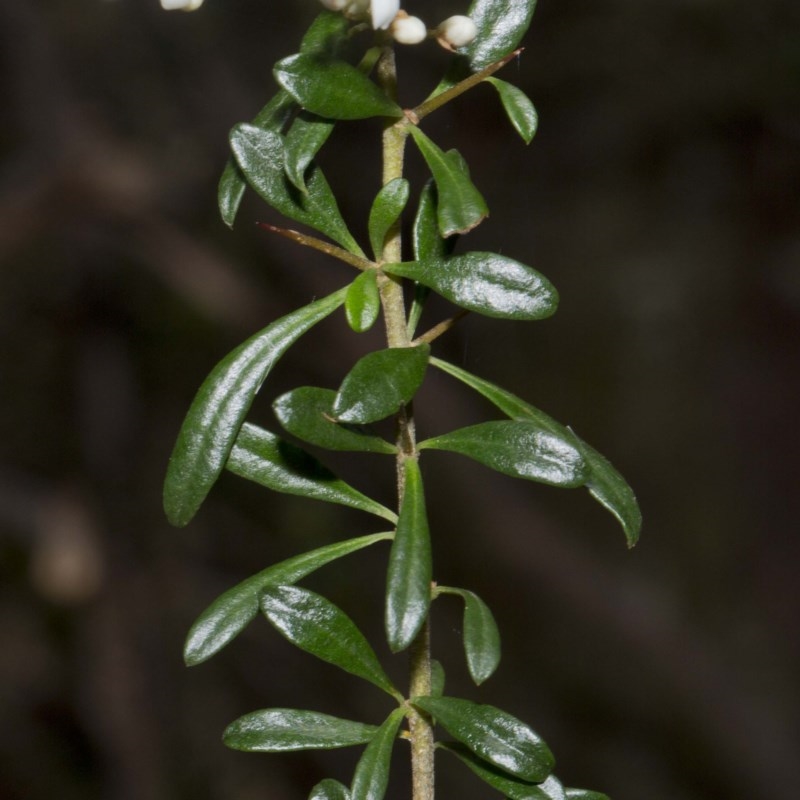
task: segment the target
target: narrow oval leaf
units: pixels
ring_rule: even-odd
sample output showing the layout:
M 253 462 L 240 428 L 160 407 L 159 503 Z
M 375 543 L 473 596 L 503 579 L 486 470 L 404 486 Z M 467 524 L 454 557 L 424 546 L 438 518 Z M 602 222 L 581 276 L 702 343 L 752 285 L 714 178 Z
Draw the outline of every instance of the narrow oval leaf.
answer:
M 410 189 L 409 182 L 403 178 L 396 178 L 385 185 L 380 189 L 373 203 L 369 216 L 368 227 L 371 245 L 376 259 L 381 259 L 386 235 L 399 218 L 408 201 Z
M 286 58 L 276 63 L 273 71 L 276 81 L 305 109 L 321 116 L 339 120 L 354 120 L 377 116 L 392 117 L 402 117 L 402 109 L 393 101 L 372 81 L 357 68 L 344 61 L 301 53 Z
M 312 327 L 330 314 L 345 301 L 345 288 L 277 320 L 238 347 L 217 364 L 201 386 L 190 407 L 179 434 L 169 462 L 164 488 L 164 509 L 169 520 L 173 525 L 184 526 L 191 520 L 224 467 L 239 431 L 256 393 L 274 365 L 288 348 Z
M 436 186 L 433 180 L 429 180 L 421 192 L 417 211 L 412 228 L 412 241 L 415 260 L 420 261 L 432 261 L 444 259 L 452 252 L 452 245 L 457 241 L 457 237 L 444 238 L 440 235 L 438 225 L 438 200 Z
M 467 700 L 449 697 L 420 697 L 412 699 L 413 704 L 435 717 L 436 721 L 454 737 L 477 755 L 505 771 L 526 781 L 537 782 L 544 781 L 552 770 L 555 762 L 550 750 L 540 737 L 527 725 L 512 715 L 493 706 L 477 704 Z
M 459 595 L 464 600 L 463 639 L 466 658 L 470 674 L 475 683 L 479 685 L 493 674 L 500 662 L 500 635 L 497 625 L 489 607 L 474 593 L 468 590 L 439 586 L 438 592 Z
M 349 42 L 349 35 L 350 21 L 340 13 L 328 10 L 324 10 L 319 13 L 303 36 L 300 47 L 301 53 L 334 56 Z
M 532 102 L 522 90 L 512 84 L 494 77 L 490 77 L 486 79 L 497 91 L 505 111 L 514 128 L 527 145 L 531 142 L 537 130 L 538 124 L 538 115 Z
M 551 316 L 557 308 L 558 296 L 556 289 L 544 276 L 526 265 L 505 256 L 493 253 L 475 251 L 438 260 L 407 262 L 383 265 L 384 271 L 420 282 L 459 306 L 490 317 L 521 320 L 538 320 Z
M 461 744 L 453 743 L 441 743 L 438 747 L 457 756 L 475 774 L 482 780 L 501 793 L 510 800 L 553 800 L 542 788 L 544 784 L 525 781 L 510 775 L 477 756 Z
M 331 562 L 378 542 L 393 538 L 394 533 L 379 533 L 351 539 L 329 545 L 298 555 L 269 567 L 241 582 L 221 595 L 202 612 L 190 628 L 184 647 L 184 660 L 187 666 L 194 666 L 207 660 L 228 644 L 254 619 L 258 612 L 260 592 L 268 585 L 291 584 Z
M 274 401 L 273 408 L 277 419 L 287 432 L 306 442 L 331 450 L 381 453 L 393 455 L 398 451 L 396 446 L 358 426 L 337 422 L 333 416 L 333 404 L 337 393 L 333 390 L 314 387 L 300 387 L 281 396 Z
M 445 238 L 457 233 L 466 233 L 478 225 L 489 213 L 485 200 L 463 169 L 463 161 L 456 151 L 444 152 L 415 125 L 408 128 L 430 171 L 438 189 L 437 220 L 440 235 Z
M 572 441 L 580 451 L 586 464 L 587 476 L 585 483 L 591 495 L 616 517 L 623 527 L 629 547 L 633 547 L 639 538 L 642 522 L 642 516 L 634 493 L 621 475 L 604 457 L 574 434 L 571 430 L 561 425 L 543 412 L 507 391 L 452 364 L 432 357 L 430 363 L 476 390 L 512 419 L 523 420 L 533 420 L 543 428 L 561 437 L 572 437 Z
M 395 697 L 400 696 L 381 666 L 372 648 L 355 624 L 342 610 L 325 598 L 306 589 L 294 586 L 269 586 L 262 593 L 260 603 L 262 611 L 270 622 L 291 642 L 301 649 L 352 674 L 367 680 Z
M 226 468 L 235 474 L 276 491 L 344 505 L 377 515 L 394 523 L 396 519 L 394 512 L 367 497 L 337 477 L 309 453 L 250 423 L 244 423 L 229 456 Z
M 279 134 L 246 124 L 239 124 L 233 128 L 229 138 L 231 148 L 238 165 L 247 181 L 266 202 L 285 216 L 309 226 L 323 233 L 352 253 L 363 256 L 363 252 L 350 234 L 338 208 L 335 198 L 321 170 L 315 165 L 309 168 L 305 177 L 306 193 L 301 192 L 291 184 L 285 173 L 285 150 L 282 138 Z
M 362 744 L 370 741 L 377 731 L 377 727 L 312 711 L 285 709 L 265 709 L 246 714 L 229 725 L 223 733 L 224 744 L 232 749 L 253 752 L 282 752 L 315 749 L 329 749 Z
M 572 488 L 585 484 L 587 469 L 585 462 L 573 439 L 556 435 L 536 422 L 529 420 L 519 421 L 515 420 L 486 422 L 460 429 L 422 442 L 420 448 L 444 450 L 468 456 L 491 468 L 508 475 L 566 488 Z
M 301 111 L 292 123 L 284 139 L 284 168 L 289 181 L 300 191 L 307 195 L 308 191 L 305 182 L 305 174 L 317 154 L 332 133 L 335 123 L 305 111 Z
M 575 788 L 566 788 L 565 793 L 567 800 L 611 800 L 607 795 L 600 792 L 593 791 Z
M 399 652 L 411 644 L 426 619 L 430 605 L 432 572 L 431 547 L 422 478 L 417 459 L 409 458 L 404 461 L 404 490 L 395 537 L 389 557 L 385 619 L 388 644 L 393 652 Z
M 515 49 L 528 29 L 536 6 L 536 0 L 474 0 L 467 13 L 478 29 L 478 35 L 472 42 L 460 50 L 468 59 L 471 71 L 475 72 L 495 62 Z
M 350 794 L 348 788 L 336 780 L 330 779 L 325 779 L 314 786 L 309 796 L 308 800 L 350 800 Z
M 423 381 L 430 352 L 430 346 L 424 343 L 413 347 L 385 349 L 371 353 L 361 358 L 344 378 L 333 405 L 334 416 L 341 422 L 363 424 L 383 419 L 397 412 L 399 408 L 411 400 Z
M 392 751 L 400 725 L 405 716 L 405 711 L 402 707 L 392 712 L 380 727 L 367 746 L 355 769 L 350 795 L 353 800 L 383 800 L 388 784 Z
M 381 307 L 379 290 L 377 284 L 377 270 L 369 269 L 360 274 L 348 288 L 345 304 L 345 310 L 348 323 L 353 330 L 358 333 L 365 332 L 373 326 L 379 315 Z
M 446 675 L 443 665 L 437 659 L 431 659 L 431 696 L 437 697 L 441 697 L 444 692 L 446 681 Z

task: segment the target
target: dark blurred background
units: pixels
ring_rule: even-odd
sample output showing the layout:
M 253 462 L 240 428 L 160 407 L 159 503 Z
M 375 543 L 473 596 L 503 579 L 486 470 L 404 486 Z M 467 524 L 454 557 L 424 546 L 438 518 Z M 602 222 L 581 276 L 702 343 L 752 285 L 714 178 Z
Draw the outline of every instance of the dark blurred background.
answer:
M 442 146 L 463 151 L 493 215 L 469 240 L 470 249 L 497 249 L 539 267 L 561 290 L 560 312 L 548 322 L 525 324 L 470 318 L 436 347 L 439 354 L 511 389 L 568 424 L 615 462 L 636 488 L 646 519 L 641 544 L 629 553 L 615 521 L 582 491 L 564 492 L 499 476 L 458 457 L 434 453 L 424 458 L 438 580 L 477 591 L 492 606 L 504 636 L 504 660 L 497 675 L 479 689 L 470 686 L 459 647 L 460 607 L 445 597 L 434 610 L 434 645 L 448 672 L 448 691 L 507 708 L 532 723 L 555 750 L 564 782 L 604 790 L 617 800 L 789 800 L 798 786 L 798 621 L 800 404 L 800 4 L 791 0 L 541 0 L 522 58 L 505 69 L 536 101 L 542 128 L 528 150 L 509 128 L 490 87 L 480 87 L 425 124 Z M 219 741 L 223 726 L 246 711 L 269 706 L 306 707 L 370 722 L 389 709 L 377 691 L 292 649 L 261 620 L 214 660 L 188 671 L 181 662 L 181 642 L 191 621 L 221 591 L 268 564 L 302 550 L 381 528 L 354 512 L 268 493 L 225 476 L 188 529 L 171 529 L 161 512 L 160 483 L 178 426 L 197 386 L 217 359 L 260 327 L 348 279 L 341 265 L 260 232 L 252 222 L 280 218 L 249 196 L 233 234 L 218 221 L 214 190 L 231 124 L 251 118 L 272 91 L 271 63 L 290 52 L 317 10 L 313 1 L 209 0 L 198 14 L 164 13 L 155 0 L 0 0 L 3 85 L 0 188 L 0 797 L 15 799 L 222 800 L 301 798 L 323 776 L 347 781 L 358 752 L 260 757 L 226 750 Z M 380 344 L 380 335 L 350 336 L 338 313 L 289 352 L 262 392 L 252 418 L 274 427 L 269 404 L 276 394 L 301 383 L 335 387 L 355 358 Z M 341 125 L 320 158 L 348 219 L 362 220 L 378 186 L 376 122 Z M 371 634 L 380 638 L 384 549 L 376 546 L 306 580 L 345 608 Z M 428 435 L 495 415 L 483 401 L 438 373 L 427 381 L 418 405 L 421 434 Z M 378 456 L 327 458 L 351 483 L 391 503 L 392 465 Z M 421 89 L 403 95 L 411 105 L 437 81 L 447 55 L 429 44 L 401 52 L 401 74 Z M 493 792 L 441 757 L 441 796 L 493 797 Z M 463 5 L 408 2 L 431 25 Z M 404 753 L 390 797 L 408 796 Z M 389 658 L 384 645 L 378 652 L 401 681 L 405 658 Z M 411 176 L 423 176 L 417 156 L 408 156 Z M 426 319 L 431 325 L 448 310 L 434 306 Z

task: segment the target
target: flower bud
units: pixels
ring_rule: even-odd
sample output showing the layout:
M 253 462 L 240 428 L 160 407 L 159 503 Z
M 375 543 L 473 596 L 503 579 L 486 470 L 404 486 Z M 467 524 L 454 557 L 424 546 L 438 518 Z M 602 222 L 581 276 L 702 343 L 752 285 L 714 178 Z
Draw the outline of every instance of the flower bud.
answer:
M 198 9 L 202 4 L 204 0 L 160 0 L 161 6 L 164 10 L 177 10 L 192 11 Z
M 400 0 L 370 0 L 370 9 L 372 21 L 372 27 L 376 30 L 380 29 L 384 30 L 388 29 L 400 10 Z
M 408 16 L 401 11 L 390 26 L 390 31 L 393 37 L 398 43 L 408 45 L 417 44 L 423 41 L 427 38 L 427 28 L 423 21 L 419 18 L 414 16 Z
M 459 15 L 449 17 L 437 27 L 437 38 L 442 44 L 451 48 L 458 48 L 466 45 L 473 41 L 476 37 L 478 32 L 475 24 L 470 17 Z

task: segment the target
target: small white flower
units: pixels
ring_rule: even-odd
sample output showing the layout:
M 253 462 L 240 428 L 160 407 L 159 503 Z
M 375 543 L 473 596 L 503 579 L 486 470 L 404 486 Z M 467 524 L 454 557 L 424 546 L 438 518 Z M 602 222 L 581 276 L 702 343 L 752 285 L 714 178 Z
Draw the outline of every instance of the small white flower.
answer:
M 198 9 L 202 4 L 204 0 L 160 0 L 162 8 L 165 10 L 177 10 L 192 11 Z
M 471 18 L 461 15 L 450 16 L 437 27 L 437 35 L 440 42 L 452 48 L 458 48 L 466 45 L 473 41 L 476 37 L 478 32 L 475 24 Z
M 398 43 L 408 45 L 417 44 L 423 41 L 427 38 L 428 33 L 426 25 L 420 18 L 408 15 L 401 11 L 391 24 L 390 31 L 393 37 Z
M 376 30 L 380 29 L 384 30 L 388 29 L 400 10 L 400 0 L 370 0 L 370 10 L 372 22 L 372 27 Z

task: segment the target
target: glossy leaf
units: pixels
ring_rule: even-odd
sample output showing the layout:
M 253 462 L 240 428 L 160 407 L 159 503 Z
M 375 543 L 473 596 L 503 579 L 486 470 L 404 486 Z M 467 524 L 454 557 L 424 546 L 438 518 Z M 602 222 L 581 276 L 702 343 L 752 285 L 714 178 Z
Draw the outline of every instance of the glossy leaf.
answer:
M 528 420 L 486 422 L 460 429 L 421 442 L 419 448 L 444 450 L 468 456 L 491 468 L 508 475 L 566 488 L 571 488 L 585 484 L 587 468 L 581 453 L 574 443 L 574 438 L 556 435 L 536 421 Z
M 440 235 L 438 225 L 438 198 L 436 186 L 433 180 L 429 180 L 421 192 L 419 202 L 412 229 L 412 241 L 415 260 L 420 261 L 431 261 L 442 260 L 451 254 L 453 245 L 457 237 L 444 238 Z
M 380 727 L 367 746 L 355 769 L 350 795 L 353 800 L 383 800 L 388 784 L 392 751 L 397 735 L 399 727 L 405 716 L 405 711 L 402 707 L 392 712 Z
M 354 331 L 360 333 L 369 330 L 375 323 L 380 313 L 381 305 L 380 296 L 377 284 L 377 272 L 373 269 L 368 269 L 361 273 L 349 286 L 345 303 L 345 310 L 348 323 Z
M 464 254 L 438 260 L 407 262 L 383 265 L 384 270 L 398 276 L 407 277 L 426 285 L 455 304 L 490 317 L 520 320 L 536 320 L 546 318 L 555 312 L 558 302 L 558 294 L 550 282 L 542 275 L 524 264 L 502 255 L 485 252 L 469 252 Z
M 331 779 L 324 779 L 314 786 L 309 796 L 308 800 L 350 800 L 350 796 L 349 789 L 338 781 Z
M 338 542 L 298 555 L 269 567 L 241 582 L 221 595 L 199 615 L 189 630 L 184 647 L 184 660 L 187 666 L 194 666 L 207 660 L 234 639 L 257 616 L 260 592 L 268 585 L 291 584 L 331 562 L 378 542 L 393 538 L 394 533 L 379 533 Z
M 332 133 L 335 123 L 302 110 L 294 120 L 284 139 L 284 166 L 286 175 L 291 183 L 304 194 L 308 192 L 305 182 L 305 174 L 317 154 Z
M 347 44 L 349 39 L 350 21 L 340 13 L 327 10 L 323 10 L 317 16 L 302 38 L 299 52 L 311 55 L 336 57 Z
M 444 152 L 416 126 L 411 125 L 409 129 L 416 144 L 428 166 L 436 184 L 438 197 L 437 208 L 437 222 L 440 235 L 445 238 L 457 233 L 466 233 L 478 225 L 489 213 L 485 200 L 463 169 L 463 161 L 456 151 Z
M 327 449 L 339 451 L 355 451 L 379 453 L 394 455 L 397 451 L 396 446 L 377 436 L 370 434 L 361 427 L 336 422 L 333 417 L 333 403 L 336 397 L 336 391 L 314 387 L 300 387 L 281 396 L 274 401 L 273 408 L 276 416 L 281 425 L 291 434 L 304 441 Z
M 430 348 L 426 343 L 417 346 L 405 348 L 390 348 L 371 353 L 361 358 L 344 378 L 333 405 L 334 416 L 341 422 L 363 424 L 383 419 L 397 412 L 399 408 L 411 400 L 422 383 L 426 371 Z
M 223 741 L 229 748 L 250 752 L 282 752 L 315 749 L 329 749 L 357 745 L 370 741 L 377 731 L 377 727 L 312 711 L 285 709 L 265 709 L 246 714 L 229 725 L 223 735 Z
M 396 178 L 383 186 L 379 191 L 372 205 L 369 216 L 368 227 L 371 245 L 376 259 L 381 259 L 386 236 L 391 228 L 398 220 L 408 201 L 410 189 L 409 182 L 403 178 Z
M 493 63 L 512 51 L 518 46 L 529 27 L 536 4 L 536 0 L 473 0 L 467 13 L 478 29 L 478 35 L 471 43 L 458 51 L 466 56 L 471 71 L 475 72 Z
M 441 697 L 444 693 L 446 681 L 446 674 L 443 665 L 437 659 L 431 659 L 431 696 L 437 697 Z
M 395 537 L 389 557 L 385 619 L 387 640 L 392 651 L 398 652 L 408 647 L 421 628 L 427 616 L 430 605 L 432 572 L 430 535 L 426 511 L 422 478 L 417 459 L 409 458 L 404 461 L 404 492 Z
M 475 774 L 482 780 L 510 800 L 552 800 L 551 796 L 543 790 L 543 784 L 526 781 L 511 775 L 477 756 L 464 746 L 456 743 L 443 743 L 438 746 L 444 750 L 457 756 Z
M 346 289 L 342 289 L 277 320 L 234 350 L 215 366 L 198 391 L 184 421 L 170 459 L 164 486 L 164 507 L 169 520 L 173 525 L 185 526 L 194 515 L 224 467 L 239 431 L 256 393 L 274 365 L 289 347 L 313 326 L 331 313 L 344 302 Z
M 616 517 L 622 525 L 629 547 L 635 546 L 641 530 L 642 516 L 634 493 L 622 476 L 604 457 L 574 434 L 571 430 L 561 425 L 544 413 L 509 392 L 454 365 L 431 357 L 431 364 L 465 383 L 483 395 L 504 413 L 513 419 L 522 420 L 533 420 L 543 428 L 561 437 L 571 436 L 573 442 L 580 452 L 585 462 L 587 475 L 585 484 L 591 495 Z
M 244 423 L 226 464 L 228 470 L 239 476 L 276 491 L 344 505 L 377 515 L 392 522 L 397 518 L 394 512 L 367 497 L 337 477 L 309 453 L 250 423 Z
M 494 77 L 490 77 L 486 79 L 497 91 L 505 111 L 514 128 L 526 144 L 530 143 L 536 132 L 538 125 L 538 115 L 532 102 L 522 90 L 512 84 Z
M 474 593 L 467 590 L 448 587 L 438 587 L 439 592 L 459 595 L 464 600 L 463 639 L 466 658 L 470 675 L 476 684 L 480 684 L 491 676 L 499 664 L 501 655 L 499 630 L 489 607 Z
M 369 681 L 394 697 L 398 694 L 379 662 L 372 648 L 355 624 L 342 610 L 325 598 L 304 588 L 288 586 L 268 586 L 261 595 L 261 609 L 269 621 L 291 642 L 301 649 L 350 673 Z
M 600 792 L 574 788 L 566 788 L 565 793 L 567 800 L 611 800 L 607 795 Z
M 276 63 L 273 71 L 276 81 L 305 109 L 323 117 L 339 120 L 354 120 L 377 116 L 388 117 L 402 117 L 402 109 L 393 101 L 372 81 L 357 68 L 344 61 L 300 53 L 286 58 Z
M 433 716 L 440 725 L 475 754 L 505 771 L 526 781 L 539 782 L 544 781 L 554 767 L 554 759 L 548 747 L 529 726 L 510 714 L 492 706 L 477 704 L 467 700 L 449 697 L 418 697 L 412 699 L 413 704 Z
M 285 150 L 282 138 L 279 134 L 246 124 L 239 124 L 233 128 L 229 138 L 233 153 L 239 167 L 249 183 L 268 204 L 285 216 L 320 231 L 348 250 L 359 255 L 363 253 L 348 230 L 340 213 L 333 194 L 322 172 L 316 165 L 311 165 L 306 174 L 306 193 L 301 192 L 291 184 L 285 172 Z

